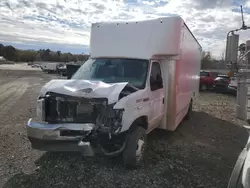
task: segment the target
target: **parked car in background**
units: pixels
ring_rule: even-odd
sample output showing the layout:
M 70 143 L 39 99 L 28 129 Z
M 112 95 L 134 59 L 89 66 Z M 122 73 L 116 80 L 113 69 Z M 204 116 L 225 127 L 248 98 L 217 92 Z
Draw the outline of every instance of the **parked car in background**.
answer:
M 218 76 L 214 81 L 214 87 L 213 85 L 214 91 L 223 93 L 236 95 L 237 93 L 237 86 L 234 84 L 237 84 L 236 79 L 235 77 L 230 78 L 228 75 L 218 75 Z
M 57 66 L 57 70 L 58 74 L 63 75 L 61 76 L 66 76 L 67 72 L 66 64 L 60 64 Z
M 44 63 L 40 66 L 43 72 L 52 73 L 53 72 L 57 72 L 58 63 L 53 63 L 49 62 L 51 63 Z
M 36 68 L 40 68 L 40 65 L 38 64 L 32 64 L 31 67 Z
M 200 90 L 203 91 L 210 89 L 213 89 L 213 86 L 215 78 L 217 77 L 219 73 L 217 72 L 206 71 L 202 70 L 200 73 Z
M 247 130 L 249 134 L 249 137 L 247 143 L 238 157 L 230 177 L 227 188 L 249 188 L 250 186 L 250 146 L 250 127 L 248 126 L 244 126 Z
M 237 77 L 231 77 L 230 80 L 229 87 L 228 85 L 229 92 L 235 95 L 237 95 Z

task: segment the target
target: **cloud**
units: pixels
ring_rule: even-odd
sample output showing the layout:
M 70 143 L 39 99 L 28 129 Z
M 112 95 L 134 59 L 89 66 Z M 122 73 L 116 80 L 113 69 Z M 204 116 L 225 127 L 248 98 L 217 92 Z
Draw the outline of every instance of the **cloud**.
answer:
M 245 8 L 245 22 L 250 25 L 250 0 L 34 0 L 30 1 L 26 0 L 0 0 L 0 42 L 15 44 L 16 43 L 29 46 L 34 46 L 38 45 L 52 47 L 67 45 L 75 51 L 83 46 L 85 51 L 89 43 L 89 35 L 91 23 L 95 22 L 117 20 L 140 20 L 153 18 L 172 15 L 180 15 L 185 21 L 191 30 L 202 45 L 204 50 L 208 50 L 218 57 L 224 52 L 226 34 L 229 30 L 241 27 L 241 17 L 239 8 L 239 4 L 243 4 Z M 240 38 L 242 42 L 248 39 L 250 36 L 246 31 L 241 33 Z
M 226 35 L 229 30 L 240 28 L 242 23 L 241 21 L 241 17 L 238 5 L 241 3 L 247 3 L 242 1 L 236 4 L 231 1 L 227 0 L 208 0 L 210 1 L 202 0 L 188 0 L 178 1 L 170 0 L 169 3 L 164 6 L 157 9 L 159 14 L 166 12 L 173 14 L 179 14 L 183 17 L 187 24 L 199 40 L 202 45 L 204 50 L 211 51 L 215 56 L 219 57 L 223 53 L 225 49 L 225 45 Z M 246 41 L 250 36 L 247 32 L 242 32 L 240 36 L 241 42 Z M 249 12 L 245 12 L 245 22 L 250 24 L 250 17 Z
M 231 6 L 233 4 L 233 0 L 194 0 L 191 2 L 195 4 L 195 8 L 200 9 L 212 9 L 220 7 L 220 8 L 224 7 L 222 8 L 227 8 Z

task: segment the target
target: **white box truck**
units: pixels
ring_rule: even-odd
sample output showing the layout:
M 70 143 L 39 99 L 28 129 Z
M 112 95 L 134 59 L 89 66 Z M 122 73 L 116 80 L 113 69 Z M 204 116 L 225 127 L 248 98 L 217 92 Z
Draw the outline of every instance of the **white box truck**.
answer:
M 143 157 L 146 145 L 146 135 L 155 128 L 174 131 L 184 118 L 188 119 L 191 115 L 193 102 L 199 93 L 199 76 L 201 60 L 201 47 L 194 36 L 180 17 L 165 17 L 153 20 L 122 22 L 105 22 L 92 24 L 90 43 L 90 57 L 69 80 L 52 80 L 42 88 L 37 103 L 37 117 L 29 119 L 27 126 L 28 137 L 34 149 L 49 151 L 81 151 L 86 155 L 93 155 L 99 152 L 107 156 L 122 155 L 124 164 L 129 167 L 133 167 L 140 163 Z
M 58 66 L 60 63 L 51 62 L 53 63 L 49 62 L 47 63 L 45 63 L 41 64 L 40 68 L 41 68 L 43 72 L 51 73 L 56 72 L 57 72 Z

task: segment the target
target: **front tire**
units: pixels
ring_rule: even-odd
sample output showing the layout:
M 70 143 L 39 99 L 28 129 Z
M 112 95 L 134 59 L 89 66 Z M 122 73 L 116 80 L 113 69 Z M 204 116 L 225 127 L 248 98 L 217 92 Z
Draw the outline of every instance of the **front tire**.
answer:
M 138 125 L 135 125 L 128 134 L 126 142 L 126 146 L 123 152 L 123 161 L 124 165 L 128 168 L 135 168 L 140 165 L 143 160 L 144 155 L 146 147 L 146 130 L 142 127 Z

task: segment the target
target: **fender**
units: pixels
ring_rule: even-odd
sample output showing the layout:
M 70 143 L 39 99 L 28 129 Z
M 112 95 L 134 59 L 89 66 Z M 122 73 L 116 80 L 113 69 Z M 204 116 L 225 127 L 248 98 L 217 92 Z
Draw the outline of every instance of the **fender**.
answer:
M 121 132 L 127 131 L 134 122 L 141 117 L 148 117 L 148 115 L 150 112 L 150 104 L 149 106 L 150 101 L 145 99 L 149 99 L 149 94 L 148 89 L 143 89 L 145 90 L 139 90 L 125 97 L 124 97 L 119 101 L 118 101 L 114 107 L 114 109 L 124 109 L 124 111 L 122 121 L 122 127 Z

